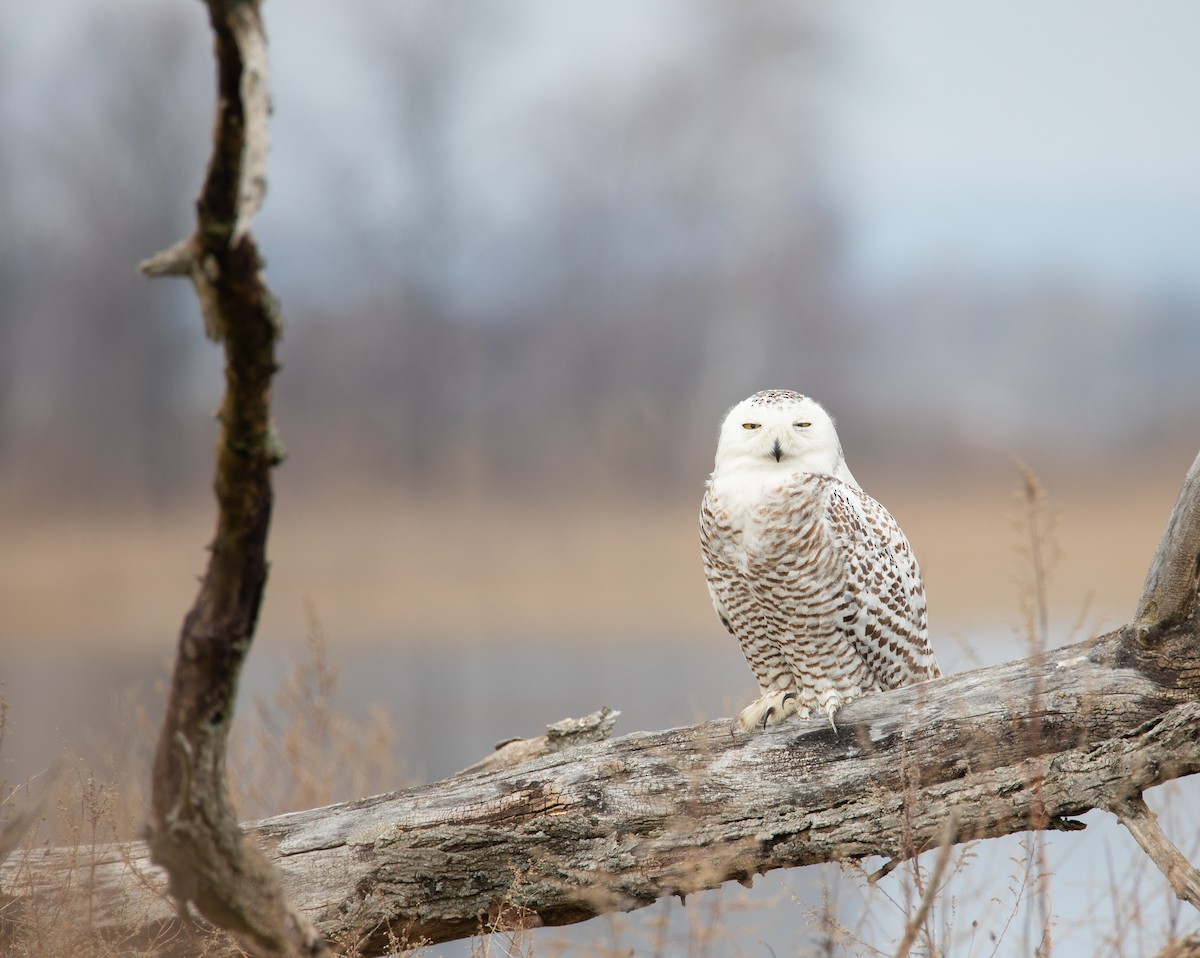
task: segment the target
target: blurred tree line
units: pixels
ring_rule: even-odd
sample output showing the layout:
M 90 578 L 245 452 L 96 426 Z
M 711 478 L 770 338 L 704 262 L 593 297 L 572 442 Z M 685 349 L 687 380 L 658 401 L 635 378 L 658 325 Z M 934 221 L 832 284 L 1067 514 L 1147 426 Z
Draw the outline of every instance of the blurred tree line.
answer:
M 998 444 L 1077 451 L 1152 443 L 1174 434 L 1195 410 L 1200 308 L 1188 298 L 1125 298 L 1054 278 L 1035 288 L 993 289 L 961 277 L 935 275 L 900 294 L 874 298 L 847 281 L 845 227 L 825 182 L 827 128 L 818 104 L 823 65 L 830 54 L 817 4 L 666 3 L 595 40 L 620 56 L 568 47 L 548 6 L 414 0 L 385 9 L 340 7 L 340 34 L 309 23 L 306 48 L 289 69 L 287 38 L 304 29 L 305 7 L 270 9 L 278 126 L 270 201 L 259 232 L 287 323 L 277 409 L 295 473 L 317 480 L 349 473 L 415 487 L 460 483 L 544 492 L 567 482 L 615 483 L 637 493 L 699 485 L 708 469 L 718 416 L 737 399 L 763 386 L 794 386 L 821 398 L 839 417 L 857 463 L 870 454 L 904 466 Z M 83 6 L 54 44 L 22 45 L 13 9 L 0 12 L 0 222 L 0 484 L 10 492 L 165 499 L 206 488 L 218 378 L 185 284 L 147 283 L 134 272 L 138 260 L 184 235 L 202 169 L 212 76 L 200 5 L 130 2 L 119 7 Z

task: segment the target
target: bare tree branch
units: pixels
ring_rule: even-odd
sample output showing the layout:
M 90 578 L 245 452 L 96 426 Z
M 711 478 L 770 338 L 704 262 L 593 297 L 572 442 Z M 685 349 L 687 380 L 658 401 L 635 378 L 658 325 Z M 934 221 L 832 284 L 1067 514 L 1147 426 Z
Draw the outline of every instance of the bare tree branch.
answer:
M 547 726 L 546 734 L 534 738 L 505 740 L 497 744 L 495 752 L 456 774 L 463 775 L 495 771 L 525 763 L 576 745 L 600 741 L 609 738 L 620 712 L 606 707 L 579 719 L 568 718 Z
M 1147 634 L 1157 627 L 1165 626 L 1194 614 L 1197 606 L 1198 587 L 1200 583 L 1200 455 L 1198 455 L 1188 473 L 1176 507 L 1161 538 L 1146 577 L 1134 624 L 1139 633 Z
M 233 933 L 252 953 L 271 956 L 324 954 L 326 944 L 286 901 L 271 862 L 242 833 L 226 792 L 223 764 L 241 667 L 252 640 L 267 575 L 266 546 L 273 498 L 270 473 L 281 457 L 270 419 L 270 385 L 277 366 L 274 349 L 280 328 L 275 301 L 264 283 L 258 251 L 248 229 L 264 194 L 268 106 L 266 47 L 257 0 L 207 0 L 217 64 L 218 88 L 213 147 L 197 206 L 197 227 L 192 237 L 143 263 L 148 275 L 189 275 L 196 290 L 208 334 L 225 345 L 226 391 L 219 415 L 221 426 L 215 485 L 219 516 L 208 568 L 199 593 L 184 621 L 163 724 L 154 762 L 149 847 L 152 860 L 166 870 L 169 890 L 185 918 L 191 903 L 211 922 Z
M 1178 898 L 1200 909 L 1200 873 L 1166 835 L 1159 824 L 1156 817 L 1140 796 L 1120 803 L 1113 810 L 1118 818 L 1167 879 Z

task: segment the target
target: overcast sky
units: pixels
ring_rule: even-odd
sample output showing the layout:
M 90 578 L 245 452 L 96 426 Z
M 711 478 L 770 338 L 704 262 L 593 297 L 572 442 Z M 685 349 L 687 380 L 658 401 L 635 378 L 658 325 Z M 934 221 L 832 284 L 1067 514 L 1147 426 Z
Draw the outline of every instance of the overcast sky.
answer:
M 838 206 L 848 217 L 849 260 L 859 276 L 879 286 L 947 270 L 1020 279 L 1061 272 L 1146 289 L 1172 286 L 1200 293 L 1200 2 L 1163 0 L 1141 5 L 1122 0 L 1013 0 L 985 5 L 949 0 L 861 0 L 826 4 L 820 96 L 829 180 Z M 366 3 L 329 4 L 323 0 L 278 0 L 264 5 L 272 48 L 276 110 L 271 194 L 262 229 L 291 241 L 298 226 L 314 219 L 302 200 L 328 193 L 329 167 L 306 162 L 304 137 L 319 128 L 324 145 L 353 172 L 365 210 L 379 210 L 399 201 L 395 170 L 377 159 L 359 134 L 386 105 L 372 90 L 364 48 L 382 8 Z M 655 49 L 687 42 L 689 4 L 684 0 L 524 0 L 518 6 L 522 44 L 478 92 L 480 108 L 548 96 L 570 83 L 639 83 L 637 63 L 654 61 Z M 13 89 L 35 89 L 22 74 L 56 68 L 90 0 L 34 5 L 21 16 L 21 36 L 5 79 Z M 492 155 L 506 179 L 505 197 L 520 205 L 519 151 Z M 152 0 L 185 4 L 194 12 L 199 48 L 209 49 L 203 7 L 194 0 Z M 124 0 L 128 12 L 149 0 Z
M 828 102 L 840 199 L 854 219 L 860 261 L 880 276 L 896 276 L 943 261 L 947 265 L 976 264 L 998 272 L 1079 269 L 1137 282 L 1179 281 L 1200 292 L 1200 6 L 1188 0 L 1136 4 L 1119 0 L 1015 0 L 985 5 L 939 0 L 867 2 L 830 5 L 835 39 Z
M 820 95 L 830 179 L 838 205 L 849 216 L 851 262 L 860 277 L 880 286 L 947 269 L 1020 281 L 1063 272 L 1136 288 L 1175 287 L 1200 292 L 1200 3 L 1182 0 L 1135 4 L 1122 0 L 1016 0 L 984 5 L 948 0 L 864 0 L 826 4 Z M 679 0 L 611 0 L 603 5 L 559 0 L 524 0 L 525 46 L 479 95 L 481 103 L 546 96 L 568 83 L 619 84 L 639 81 L 635 64 L 686 38 L 688 4 Z M 350 121 L 344 112 L 373 109 L 351 54 L 363 33 L 317 0 L 294 0 L 285 6 L 267 5 L 275 62 L 280 144 L 287 141 L 292 83 L 301 98 L 326 98 L 329 122 Z M 310 66 L 313 33 L 329 30 L 348 53 L 344 97 L 322 85 Z M 280 190 L 293 173 L 285 152 L 276 158 Z

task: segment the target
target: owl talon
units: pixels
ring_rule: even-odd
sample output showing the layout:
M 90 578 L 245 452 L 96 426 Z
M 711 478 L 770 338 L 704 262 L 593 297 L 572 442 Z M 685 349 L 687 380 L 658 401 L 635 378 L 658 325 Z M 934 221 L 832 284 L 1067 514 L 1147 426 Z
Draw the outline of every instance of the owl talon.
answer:
M 795 690 L 773 690 L 763 695 L 740 713 L 735 724 L 742 731 L 749 731 L 753 729 L 762 729 L 779 724 L 795 713 L 801 712 L 803 717 L 808 717 L 808 711 L 800 709 L 800 698 Z

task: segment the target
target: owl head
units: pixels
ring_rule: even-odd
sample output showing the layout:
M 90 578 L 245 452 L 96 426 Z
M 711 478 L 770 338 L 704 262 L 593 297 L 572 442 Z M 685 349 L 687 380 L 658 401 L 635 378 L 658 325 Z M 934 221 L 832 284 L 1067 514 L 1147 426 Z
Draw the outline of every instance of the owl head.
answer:
M 813 399 L 789 390 L 774 389 L 759 392 L 735 405 L 727 415 L 721 427 L 716 454 L 714 476 L 744 472 L 761 476 L 777 473 L 781 476 L 802 472 L 822 473 L 833 476 L 857 488 L 858 484 L 847 468 L 832 417 Z

